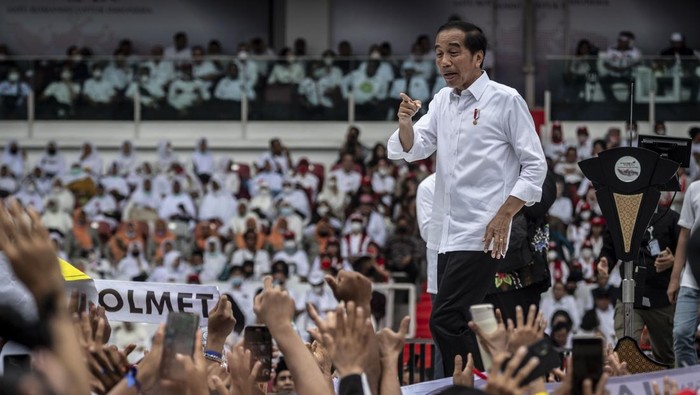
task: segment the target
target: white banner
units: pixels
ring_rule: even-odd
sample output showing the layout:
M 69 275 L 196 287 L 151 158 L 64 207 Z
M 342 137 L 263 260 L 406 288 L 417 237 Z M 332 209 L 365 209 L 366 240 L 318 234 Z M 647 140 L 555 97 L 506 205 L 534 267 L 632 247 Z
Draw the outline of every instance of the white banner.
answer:
M 217 287 L 212 285 L 202 285 L 163 283 L 99 280 L 92 280 L 66 283 L 69 289 L 76 287 L 82 292 L 87 294 L 87 299 L 105 308 L 107 317 L 111 321 L 137 322 L 144 323 L 165 323 L 169 312 L 185 312 L 197 314 L 200 318 L 200 326 L 207 326 L 208 313 L 218 301 L 220 293 Z
M 663 385 L 663 378 L 668 377 L 676 382 L 680 388 L 690 388 L 695 389 L 700 388 L 700 365 L 690 367 L 667 370 L 662 370 L 664 371 L 609 378 L 606 388 L 611 395 L 640 395 L 653 394 L 651 381 L 656 381 L 661 388 Z M 406 386 L 401 388 L 403 395 L 424 395 L 433 393 L 452 384 L 452 377 L 443 379 Z M 558 383 L 548 383 L 546 392 L 551 393 L 560 385 Z M 482 379 L 475 378 L 475 387 L 480 388 L 487 384 Z

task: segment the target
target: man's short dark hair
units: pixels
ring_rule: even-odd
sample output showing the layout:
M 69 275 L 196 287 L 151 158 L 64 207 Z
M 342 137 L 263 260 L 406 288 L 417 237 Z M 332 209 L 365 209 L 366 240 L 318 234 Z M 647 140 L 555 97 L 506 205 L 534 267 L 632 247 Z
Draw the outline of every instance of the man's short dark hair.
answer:
M 480 66 L 483 68 L 487 46 L 487 40 L 481 28 L 473 24 L 459 20 L 451 20 L 439 27 L 437 34 L 441 33 L 443 31 L 455 29 L 465 32 L 465 38 L 464 45 L 472 54 L 476 54 L 478 51 L 482 51 L 484 55 Z

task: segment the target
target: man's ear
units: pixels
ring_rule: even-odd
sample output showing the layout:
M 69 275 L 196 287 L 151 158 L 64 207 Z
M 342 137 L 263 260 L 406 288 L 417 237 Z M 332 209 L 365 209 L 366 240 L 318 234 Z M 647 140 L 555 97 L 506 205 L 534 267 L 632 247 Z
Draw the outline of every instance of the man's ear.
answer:
M 479 68 L 483 68 L 483 63 L 485 54 L 483 50 L 479 50 L 475 55 Z

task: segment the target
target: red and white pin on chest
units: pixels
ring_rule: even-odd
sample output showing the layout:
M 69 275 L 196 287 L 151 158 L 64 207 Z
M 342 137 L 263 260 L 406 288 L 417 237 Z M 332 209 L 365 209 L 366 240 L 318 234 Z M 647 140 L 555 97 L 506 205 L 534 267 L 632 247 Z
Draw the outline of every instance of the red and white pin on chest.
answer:
M 474 112 L 473 125 L 477 125 L 478 124 L 478 120 L 480 116 L 480 113 L 479 109 L 474 109 Z

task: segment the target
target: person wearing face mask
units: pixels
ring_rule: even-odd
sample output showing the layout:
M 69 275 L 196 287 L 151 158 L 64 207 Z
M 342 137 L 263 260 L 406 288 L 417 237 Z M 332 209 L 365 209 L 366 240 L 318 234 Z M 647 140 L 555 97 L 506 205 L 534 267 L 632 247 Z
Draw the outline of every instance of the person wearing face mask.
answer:
M 385 250 L 387 261 L 386 268 L 395 275 L 399 272 L 402 278 L 399 282 L 415 283 L 419 273 L 419 269 L 425 253 L 418 238 L 415 235 L 409 224 L 409 218 L 405 216 L 400 216 L 396 221 L 396 226 L 394 234 L 386 241 Z
M 172 82 L 168 88 L 167 101 L 169 105 L 179 112 L 180 115 L 186 115 L 193 111 L 205 101 L 210 100 L 211 94 L 206 88 L 204 81 L 194 76 L 191 64 L 185 64 L 180 67 L 179 77 Z
M 593 156 L 593 143 L 589 136 L 589 132 L 587 127 L 582 125 L 582 126 L 577 127 L 576 132 L 577 137 L 576 144 L 577 156 L 579 161 L 587 159 Z
M 62 176 L 66 170 L 66 162 L 64 156 L 59 151 L 55 140 L 49 140 L 44 152 L 39 160 L 37 164 L 42 170 L 45 176 L 49 178 L 53 178 L 56 176 Z
M 563 136 L 563 132 L 561 122 L 555 120 L 552 125 L 551 132 L 551 137 L 550 142 L 544 145 L 544 150 L 545 156 L 552 159 L 553 164 L 557 164 L 561 161 L 564 156 L 566 152 L 567 146 Z
M 151 109 L 157 109 L 160 105 L 165 97 L 165 92 L 163 87 L 163 83 L 156 78 L 152 77 L 150 68 L 143 66 L 139 69 L 138 78 L 130 82 L 125 92 L 125 97 L 132 100 L 135 100 L 137 92 L 139 96 L 139 102 L 142 108 Z
M 333 215 L 337 217 L 342 214 L 346 199 L 346 194 L 338 188 L 337 178 L 332 172 L 324 185 L 322 192 L 318 196 L 317 201 L 326 203 L 332 211 Z
M 24 153 L 16 139 L 11 139 L 5 144 L 2 156 L 0 159 L 0 165 L 6 165 L 10 171 L 16 178 L 20 179 L 24 177 L 25 169 L 25 157 L 26 153 Z
M 673 365 L 675 360 L 673 338 L 673 325 L 676 306 L 672 302 L 667 294 L 674 271 L 674 262 L 681 227 L 679 223 L 680 215 L 672 210 L 658 207 L 643 235 L 638 257 L 634 262 L 635 269 L 636 290 L 634 310 L 632 320 L 632 336 L 639 344 L 643 325 L 647 327 L 652 345 L 653 358 L 662 363 Z M 606 230 L 603 237 L 603 248 L 599 256 L 598 274 L 605 276 L 612 274 L 618 263 L 610 232 Z M 624 315 L 622 303 L 616 303 L 615 308 L 615 332 L 618 338 L 622 337 L 624 329 Z M 620 298 L 620 294 L 613 294 L 612 302 Z
M 328 312 L 334 311 L 338 307 L 338 302 L 331 290 L 325 283 L 323 273 L 319 271 L 315 271 L 309 274 L 308 281 L 311 289 L 307 290 L 303 299 L 305 303 L 313 305 L 321 318 L 325 318 Z M 297 328 L 303 328 L 302 336 L 305 340 L 309 337 L 305 330 L 305 328 L 314 327 L 314 323 L 304 310 L 297 320 Z
M 396 182 L 394 178 L 391 174 L 391 168 L 387 159 L 380 159 L 377 164 L 377 168 L 372 174 L 372 190 L 381 197 L 382 202 L 388 206 L 391 206 L 392 195 L 394 191 Z
M 590 205 L 584 204 L 586 205 L 581 206 L 581 210 L 572 223 L 567 227 L 567 238 L 569 242 L 573 243 L 575 256 L 579 256 L 582 245 L 585 241 L 590 231 L 591 226 L 590 222 L 592 215 Z
M 349 232 L 345 234 L 341 242 L 341 254 L 342 258 L 348 260 L 351 264 L 361 256 L 366 254 L 368 245 L 372 241 L 365 230 L 362 216 L 356 213 L 350 216 L 349 221 Z
M 214 90 L 214 98 L 218 100 L 221 113 L 226 111 L 235 113 L 231 116 L 235 119 L 240 117 L 240 103 L 244 95 L 248 101 L 256 100 L 256 93 L 253 85 L 246 80 L 245 75 L 240 72 L 240 68 L 234 61 L 228 65 L 227 72 L 224 77 L 219 80 Z
M 254 261 L 254 273 L 255 279 L 262 279 L 263 275 L 270 272 L 270 257 L 268 252 L 260 246 L 258 245 L 260 236 L 255 230 L 249 229 L 243 235 L 244 246 L 235 251 L 231 259 L 230 264 L 231 266 L 242 265 L 246 261 Z
M 75 205 L 75 197 L 68 189 L 64 187 L 62 180 L 60 178 L 56 178 L 52 183 L 52 187 L 45 199 L 46 202 L 50 199 L 54 199 L 57 203 L 60 210 L 69 214 L 72 215 L 74 211 Z
M 298 187 L 300 185 L 291 178 L 287 178 L 283 183 L 282 191 L 275 199 L 275 203 L 278 204 L 282 201 L 288 202 L 292 207 L 295 213 L 297 213 L 304 219 L 308 219 L 311 213 L 308 194 Z
M 17 67 L 12 67 L 7 74 L 7 79 L 0 82 L 0 117 L 6 119 L 18 119 L 22 117 L 26 117 L 26 100 L 31 91 L 31 87 L 21 79 L 20 71 Z
M 48 199 L 46 203 L 46 211 L 41 217 L 43 225 L 50 231 L 56 231 L 63 235 L 68 235 L 74 225 L 70 215 L 60 210 L 56 199 Z
M 583 317 L 586 312 L 587 311 L 593 308 L 593 302 L 592 291 L 598 286 L 594 283 L 587 283 L 584 279 L 579 267 L 576 266 L 571 272 L 565 283 L 565 288 L 568 295 L 573 296 L 577 307 L 577 317 Z
M 231 287 L 227 293 L 231 296 L 231 297 L 240 310 L 244 318 L 243 326 L 255 324 L 254 301 L 254 291 L 252 284 L 246 278 L 243 266 L 237 265 L 230 268 L 230 279 Z
M 205 243 L 206 247 L 203 256 L 203 263 L 201 272 L 199 274 L 200 281 L 204 284 L 211 282 L 217 281 L 217 280 L 224 270 L 227 263 L 226 257 L 223 253 L 220 240 L 215 236 L 211 236 L 207 238 Z
M 423 77 L 427 80 L 431 80 L 434 76 L 436 71 L 434 59 L 424 55 L 424 51 L 422 45 L 416 41 L 411 47 L 411 56 L 403 63 L 401 68 L 402 70 L 411 69 L 415 70 L 416 75 Z
M 66 118 L 73 115 L 74 105 L 79 96 L 81 88 L 80 84 L 74 81 L 72 72 L 69 66 L 65 66 L 60 73 L 60 80 L 51 82 L 44 90 L 39 98 L 39 104 L 37 110 L 39 114 L 52 117 Z
M 313 203 L 319 191 L 319 178 L 315 174 L 311 172 L 311 165 L 307 158 L 303 158 L 298 161 L 292 180 L 292 181 L 309 193 L 310 199 Z
M 298 248 L 299 244 L 293 232 L 287 232 L 283 235 L 284 237 L 283 248 L 273 256 L 273 261 L 283 261 L 287 263 L 292 273 L 300 277 L 301 281 L 305 281 L 308 276 L 310 266 L 308 257 L 306 253 L 303 249 Z
M 131 242 L 128 246 L 127 254 L 120 260 L 119 260 L 114 273 L 114 278 L 119 280 L 130 281 L 138 281 L 147 278 L 147 273 L 149 269 L 149 265 L 142 253 L 143 248 L 141 242 Z
M 541 301 L 539 310 L 543 313 L 545 320 L 549 324 L 546 333 L 551 333 L 552 327 L 552 317 L 554 316 L 560 311 L 567 313 L 572 322 L 572 328 L 577 331 L 581 317 L 578 313 L 576 302 L 573 296 L 567 294 L 565 285 L 562 281 L 557 281 L 553 284 L 551 292 L 544 295 Z
M 565 282 L 568 277 L 570 270 L 568 265 L 564 259 L 560 255 L 560 251 L 559 247 L 556 242 L 550 241 L 549 245 L 549 249 L 547 253 L 547 259 L 551 276 L 552 285 L 556 282 Z
M 259 194 L 259 190 L 264 184 L 272 195 L 277 195 L 282 190 L 283 176 L 273 168 L 274 162 L 267 158 L 260 158 L 257 164 L 258 170 L 256 176 L 249 181 L 249 190 L 252 196 L 255 196 Z
M 593 247 L 589 240 L 585 240 L 580 247 L 580 252 L 574 266 L 580 270 L 583 281 L 584 280 L 588 283 L 592 283 L 596 282 L 597 272 L 597 262 L 593 252 Z
M 25 207 L 31 207 L 40 214 L 44 211 L 44 202 L 34 182 L 30 180 L 26 180 L 22 182 L 22 183 L 18 192 L 14 195 L 17 200 Z
M 272 69 L 268 78 L 268 85 L 281 84 L 285 85 L 290 84 L 299 84 L 304 78 L 305 72 L 302 64 L 296 60 L 296 58 L 290 48 L 286 47 L 279 52 L 279 59 Z
M 333 87 L 339 88 L 343 83 L 343 70 L 337 65 L 335 60 L 336 56 L 335 52 L 329 49 L 322 53 L 324 78 L 326 78 Z
M 114 100 L 116 96 L 116 90 L 113 83 L 103 77 L 103 66 L 95 65 L 92 70 L 91 78 L 89 78 L 83 83 L 82 92 L 82 96 L 92 108 L 94 116 L 106 115 L 108 107 Z
M 2 165 L 0 168 L 0 199 L 3 199 L 17 191 L 18 184 L 15 178 L 11 173 L 7 165 Z

